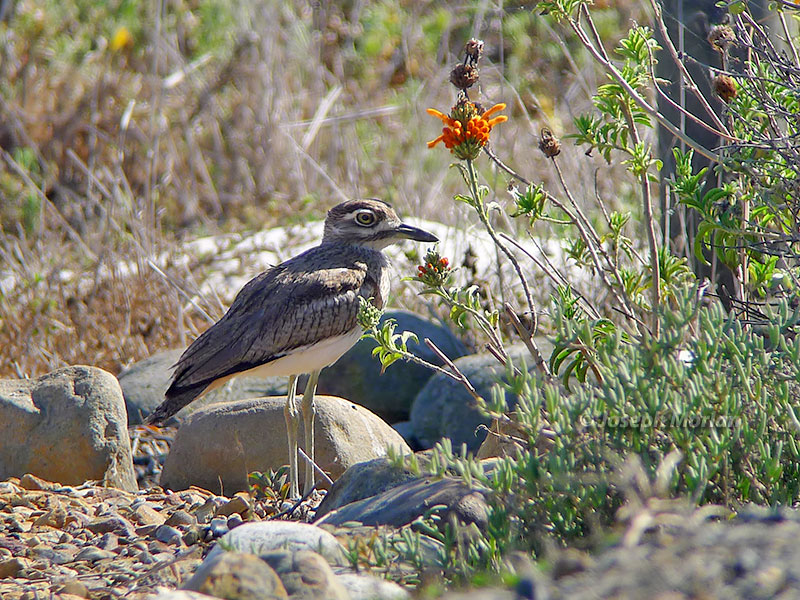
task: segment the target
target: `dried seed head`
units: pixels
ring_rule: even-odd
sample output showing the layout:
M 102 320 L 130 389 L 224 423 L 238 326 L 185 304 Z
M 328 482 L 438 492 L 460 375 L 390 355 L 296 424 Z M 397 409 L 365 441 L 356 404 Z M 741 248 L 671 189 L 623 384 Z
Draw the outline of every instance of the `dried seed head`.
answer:
M 561 148 L 560 140 L 554 135 L 550 129 L 545 127 L 541 131 L 541 137 L 539 145 L 540 149 L 547 158 L 552 158 L 560 154 Z
M 467 61 L 473 64 L 477 63 L 481 57 L 484 46 L 484 41 L 473 38 L 465 44 L 465 52 Z
M 726 24 L 721 24 L 719 25 L 715 25 L 710 31 L 707 38 L 709 42 L 718 52 L 725 53 L 729 50 L 730 46 L 736 42 L 736 36 L 732 28 Z
M 454 86 L 460 90 L 465 90 L 473 86 L 478 80 L 479 76 L 478 69 L 472 64 L 465 64 L 459 63 L 451 70 L 450 77 L 450 81 Z
M 714 76 L 713 83 L 713 88 L 715 92 L 725 103 L 729 103 L 737 94 L 737 90 L 736 83 L 733 77 L 722 74 Z

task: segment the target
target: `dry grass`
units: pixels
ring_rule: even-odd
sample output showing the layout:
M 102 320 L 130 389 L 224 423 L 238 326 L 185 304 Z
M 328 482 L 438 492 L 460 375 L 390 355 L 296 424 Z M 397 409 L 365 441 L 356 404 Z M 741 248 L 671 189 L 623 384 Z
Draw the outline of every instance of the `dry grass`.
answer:
M 461 186 L 445 151 L 426 151 L 424 142 L 437 134 L 437 123 L 423 112 L 429 106 L 448 108 L 454 96 L 446 76 L 465 40 L 474 33 L 487 40 L 480 100 L 508 102 L 511 121 L 498 128 L 494 148 L 519 170 L 557 190 L 551 167 L 535 149 L 539 129 L 546 124 L 559 133 L 568 133 L 571 116 L 588 109 L 596 75 L 583 56 L 560 52 L 560 34 L 523 9 L 501 12 L 480 2 L 328 3 L 313 9 L 306 3 L 201 1 L 152 2 L 83 0 L 73 3 L 18 1 L 4 18 L 0 62 L 0 256 L 0 376 L 35 376 L 65 364 L 92 364 L 114 371 L 161 348 L 178 346 L 204 326 L 205 317 L 176 290 L 192 290 L 191 269 L 165 268 L 166 279 L 147 264 L 156 253 L 180 254 L 180 240 L 203 234 L 263 228 L 317 218 L 343 197 L 376 196 L 392 201 L 401 212 L 466 226 L 468 213 L 453 207 L 451 197 Z M 563 168 L 573 174 L 572 189 L 592 205 L 596 192 L 613 205 L 630 191 L 620 190 L 604 164 L 565 143 Z M 483 171 L 498 200 L 506 203 L 506 178 L 485 162 Z M 614 32 L 628 7 L 609 13 L 607 27 Z M 213 298 L 197 300 L 214 317 L 221 309 Z M 129 43 L 114 44 L 123 27 L 132 35 Z M 139 267 L 123 275 L 119 264 L 132 261 Z

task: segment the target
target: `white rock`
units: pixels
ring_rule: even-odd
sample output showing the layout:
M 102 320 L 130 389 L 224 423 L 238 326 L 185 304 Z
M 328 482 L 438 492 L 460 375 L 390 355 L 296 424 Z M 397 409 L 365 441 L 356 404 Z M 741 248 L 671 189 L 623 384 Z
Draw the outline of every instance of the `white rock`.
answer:
M 352 573 L 339 575 L 338 578 L 347 591 L 351 600 L 405 600 L 410 598 L 410 594 L 398 584 L 382 579 L 373 576 Z
M 278 550 L 309 550 L 319 553 L 333 566 L 346 566 L 346 561 L 342 547 L 333 534 L 313 525 L 289 521 L 265 521 L 242 524 L 223 536 L 212 549 L 205 561 L 207 561 L 222 552 L 231 550 L 259 555 Z

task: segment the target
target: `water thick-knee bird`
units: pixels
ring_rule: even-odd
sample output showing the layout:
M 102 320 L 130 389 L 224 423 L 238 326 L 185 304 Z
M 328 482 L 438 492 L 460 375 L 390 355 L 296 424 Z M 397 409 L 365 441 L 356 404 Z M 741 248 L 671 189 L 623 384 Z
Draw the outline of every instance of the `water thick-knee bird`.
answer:
M 361 298 L 371 298 L 376 307 L 383 308 L 390 286 L 389 264 L 382 250 L 390 244 L 406 239 L 436 243 L 437 237 L 421 229 L 402 223 L 391 207 L 378 200 L 351 200 L 337 205 L 328 212 L 320 245 L 263 272 L 243 287 L 224 316 L 195 340 L 179 358 L 164 402 L 147 418 L 146 423 L 157 423 L 166 419 L 194 400 L 239 375 L 273 376 L 286 375 L 290 376 L 285 413 L 289 446 L 290 494 L 298 497 L 297 434 L 300 416 L 295 398 L 298 374 L 309 373 L 309 378 L 304 393 L 301 408 L 304 424 L 306 454 L 314 460 L 313 436 L 314 396 L 320 370 L 334 363 L 357 342 L 362 333 L 357 318 Z M 307 494 L 314 485 L 313 467 L 306 465 L 304 490 Z

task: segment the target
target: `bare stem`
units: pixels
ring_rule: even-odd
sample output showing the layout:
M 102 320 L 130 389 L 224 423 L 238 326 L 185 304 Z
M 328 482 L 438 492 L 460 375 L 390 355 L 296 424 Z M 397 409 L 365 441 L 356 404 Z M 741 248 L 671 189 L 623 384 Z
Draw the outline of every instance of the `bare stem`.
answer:
M 477 185 L 477 176 L 474 167 L 473 160 L 466 160 L 470 183 L 470 190 L 473 197 L 479 218 L 495 244 L 506 256 L 512 264 L 523 288 L 530 314 L 533 315 L 535 310 L 530 290 L 527 281 L 515 256 L 508 248 L 499 237 L 489 221 L 486 211 L 479 199 Z
M 646 229 L 649 243 L 652 281 L 651 291 L 652 295 L 652 332 L 655 337 L 659 334 L 659 323 L 658 308 L 660 304 L 660 267 L 658 257 L 658 247 L 655 232 L 651 193 L 648 178 L 648 172 L 643 172 L 640 177 L 641 181 L 643 208 Z M 630 108 L 626 103 L 625 108 L 625 114 L 632 142 L 635 146 L 641 143 Z

